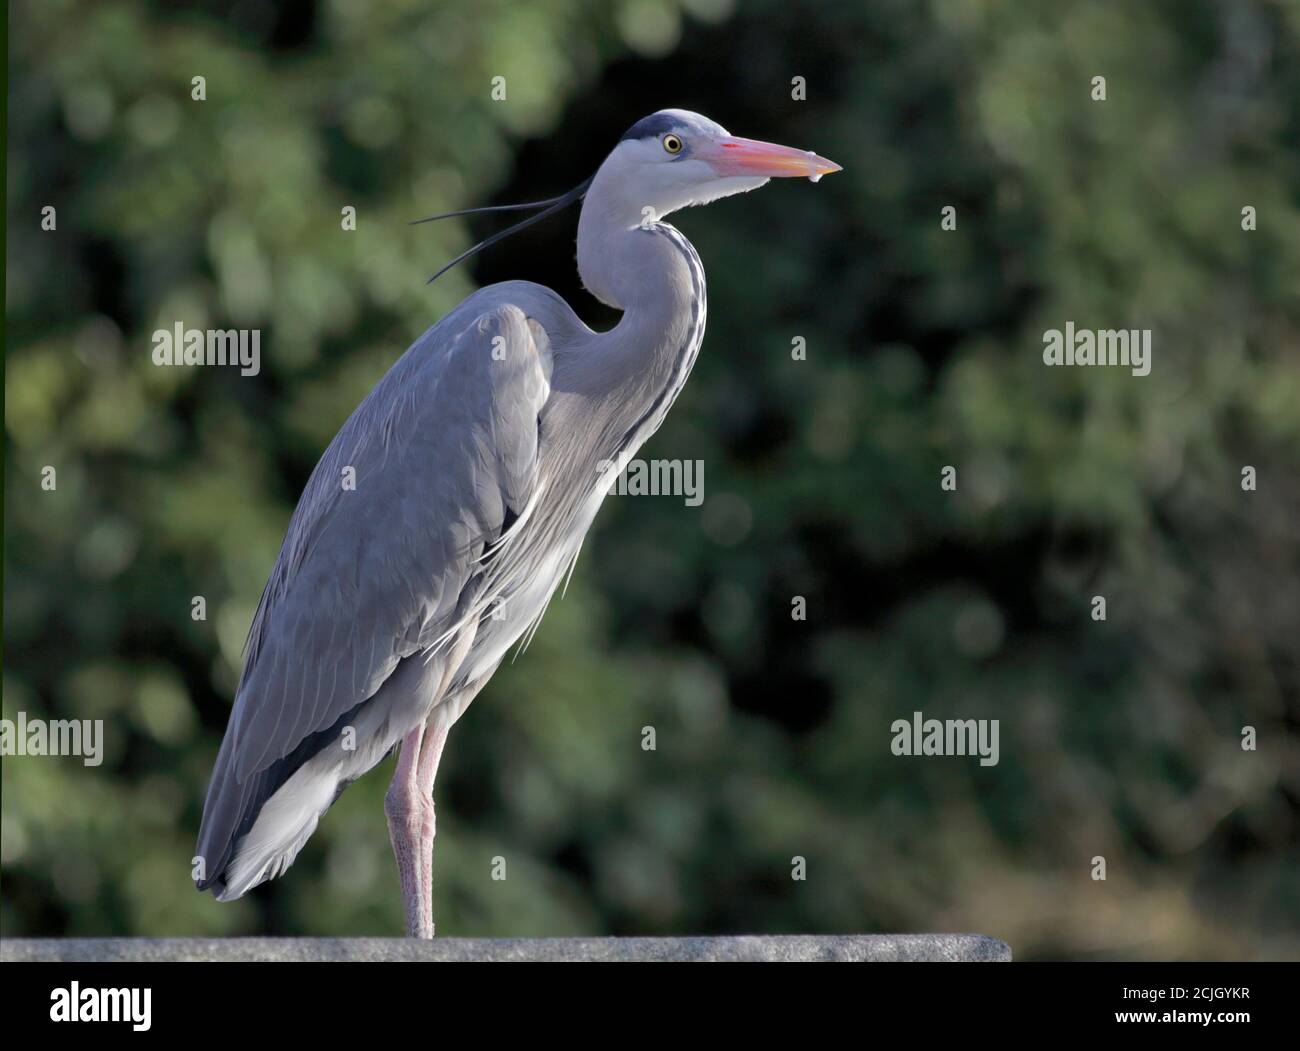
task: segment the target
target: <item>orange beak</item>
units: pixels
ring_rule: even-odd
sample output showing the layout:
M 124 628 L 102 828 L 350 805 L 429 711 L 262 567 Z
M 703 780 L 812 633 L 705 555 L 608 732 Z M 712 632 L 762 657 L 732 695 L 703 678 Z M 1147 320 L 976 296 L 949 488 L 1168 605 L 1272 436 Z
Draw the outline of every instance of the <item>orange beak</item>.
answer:
M 760 141 L 736 137 L 725 137 L 697 150 L 696 156 L 710 164 L 719 176 L 804 177 L 817 181 L 824 175 L 842 170 L 841 166 L 812 152 Z

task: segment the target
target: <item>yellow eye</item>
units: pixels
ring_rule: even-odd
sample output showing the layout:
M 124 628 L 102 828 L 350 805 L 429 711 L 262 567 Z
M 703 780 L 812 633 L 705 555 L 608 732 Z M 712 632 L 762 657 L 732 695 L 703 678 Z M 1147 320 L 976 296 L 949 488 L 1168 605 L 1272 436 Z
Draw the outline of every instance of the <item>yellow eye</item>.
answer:
M 664 149 L 670 154 L 676 155 L 681 152 L 683 145 L 682 140 L 674 134 L 669 133 L 663 137 L 662 142 Z

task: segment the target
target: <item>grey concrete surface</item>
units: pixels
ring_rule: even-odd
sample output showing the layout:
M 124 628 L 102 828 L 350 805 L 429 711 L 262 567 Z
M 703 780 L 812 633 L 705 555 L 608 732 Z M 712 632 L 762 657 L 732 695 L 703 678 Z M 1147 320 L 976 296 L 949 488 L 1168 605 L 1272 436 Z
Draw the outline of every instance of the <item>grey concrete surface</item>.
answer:
M 845 962 L 1010 962 L 1011 948 L 997 939 L 972 934 L 914 934 L 910 935 L 845 935 L 684 937 L 680 938 L 568 938 L 512 939 L 441 938 L 426 942 L 400 938 L 220 938 L 0 939 L 0 962 L 230 961 L 241 962 L 310 961 L 507 962 L 511 961 L 602 962 L 666 961 Z

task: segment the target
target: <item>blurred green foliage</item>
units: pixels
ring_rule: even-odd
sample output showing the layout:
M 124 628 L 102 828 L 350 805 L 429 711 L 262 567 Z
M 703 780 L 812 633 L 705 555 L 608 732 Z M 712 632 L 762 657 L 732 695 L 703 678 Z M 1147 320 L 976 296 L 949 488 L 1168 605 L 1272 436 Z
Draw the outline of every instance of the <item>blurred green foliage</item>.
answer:
M 785 183 L 679 216 L 709 272 L 710 328 L 694 379 L 644 456 L 704 459 L 707 500 L 610 499 L 573 580 L 524 658 L 505 666 L 453 732 L 440 781 L 434 894 L 440 934 L 511 934 L 975 930 L 1008 939 L 1019 956 L 1274 957 L 1300 953 L 1300 357 L 1300 7 L 1285 0 L 1095 2 L 684 0 L 415 3 L 408 0 L 193 3 L 27 0 L 10 7 L 5 443 L 4 714 L 106 720 L 106 760 L 5 759 L 0 924 L 5 934 L 396 933 L 402 920 L 381 805 L 391 760 L 344 793 L 288 876 L 224 907 L 192 891 L 189 866 L 207 775 L 223 731 L 249 620 L 305 477 L 344 417 L 413 338 L 481 281 L 523 276 L 553 284 L 588 318 L 609 321 L 572 275 L 574 216 L 554 220 L 427 287 L 423 279 L 471 238 L 466 224 L 406 225 L 434 211 L 559 193 L 590 172 L 628 124 L 660 106 L 687 105 L 744 134 L 814 148 L 846 168 L 816 187 Z M 912 713 L 1001 719 L 1001 764 L 891 756 L 889 723 Z M 149 336 L 174 324 L 263 329 L 263 372 L 153 367 Z M 1043 367 L 1042 332 L 1065 325 L 1153 329 L 1153 373 Z M 958 493 L 939 491 L 944 464 L 959 468 Z M 1240 490 L 1244 464 L 1258 469 L 1258 492 Z M 208 620 L 190 620 L 192 596 L 207 597 Z M 1242 726 L 1257 727 L 1259 750 L 1241 750 Z M 1095 594 L 1109 600 L 1104 624 L 1088 616 Z M 57 207 L 57 232 L 39 229 L 44 205 Z M 495 854 L 508 859 L 508 880 L 488 878 Z M 943 206 L 957 207 L 958 230 L 939 229 Z M 808 598 L 807 622 L 790 619 L 794 595 Z M 40 490 L 43 466 L 58 468 L 57 491 Z M 807 101 L 791 100 L 791 77 L 807 77 Z M 790 880 L 793 856 L 807 857 L 807 881 Z

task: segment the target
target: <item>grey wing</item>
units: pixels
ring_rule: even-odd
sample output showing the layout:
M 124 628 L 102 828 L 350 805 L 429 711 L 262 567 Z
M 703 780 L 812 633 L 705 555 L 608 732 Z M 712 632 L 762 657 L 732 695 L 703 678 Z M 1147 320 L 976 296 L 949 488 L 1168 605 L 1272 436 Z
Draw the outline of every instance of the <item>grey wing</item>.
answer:
M 228 856 L 236 832 L 246 822 L 258 775 L 293 754 L 378 690 L 404 659 L 432 646 L 473 602 L 480 555 L 521 513 L 538 486 L 538 417 L 550 392 L 550 343 L 540 325 L 509 304 L 463 314 L 468 302 L 416 342 L 353 413 L 318 463 L 303 493 L 252 624 L 241 681 L 205 807 L 198 854 L 215 863 Z

